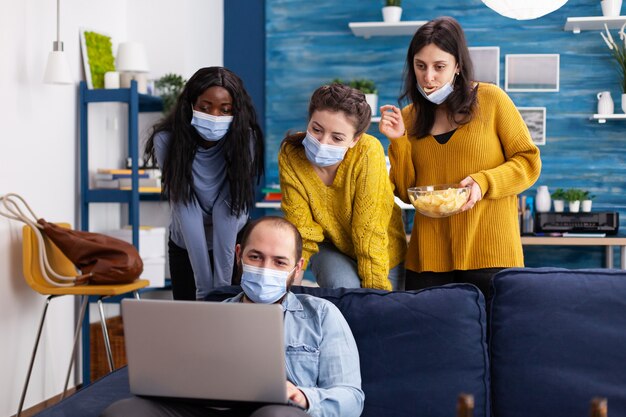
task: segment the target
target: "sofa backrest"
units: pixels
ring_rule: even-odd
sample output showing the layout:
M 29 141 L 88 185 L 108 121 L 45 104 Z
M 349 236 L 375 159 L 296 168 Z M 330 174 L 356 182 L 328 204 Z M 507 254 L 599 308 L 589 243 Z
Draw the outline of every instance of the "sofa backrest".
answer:
M 588 415 L 590 400 L 596 396 L 608 397 L 609 416 L 626 416 L 626 271 L 610 270 L 569 270 L 554 268 L 506 269 L 496 275 L 492 283 L 493 296 L 490 309 L 490 346 L 492 381 L 492 406 L 495 417 L 567 417 Z
M 340 309 L 350 326 L 358 346 L 361 365 L 362 387 L 365 393 L 365 404 L 362 417 L 413 417 L 417 416 L 440 417 L 454 416 L 458 393 L 472 393 L 475 398 L 475 417 L 489 417 L 489 374 L 486 338 L 486 315 L 483 296 L 474 286 L 458 284 L 414 292 L 391 292 L 363 289 L 326 289 L 306 287 L 294 287 L 292 291 L 306 293 L 325 298 L 332 302 Z

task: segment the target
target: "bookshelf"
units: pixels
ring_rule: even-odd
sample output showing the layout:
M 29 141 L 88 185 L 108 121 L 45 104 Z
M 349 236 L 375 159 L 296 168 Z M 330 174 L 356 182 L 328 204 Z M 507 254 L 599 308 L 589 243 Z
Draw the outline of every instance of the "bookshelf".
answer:
M 159 112 L 163 108 L 161 98 L 137 93 L 137 82 L 132 80 L 130 88 L 110 89 L 88 89 L 85 81 L 81 81 L 79 88 L 79 144 L 80 224 L 81 230 L 89 230 L 90 205 L 100 203 L 119 203 L 128 205 L 129 223 L 132 228 L 132 243 L 139 251 L 139 209 L 140 201 L 160 201 L 160 193 L 140 193 L 139 184 L 138 113 L 143 112 Z M 132 161 L 131 184 L 131 189 L 127 190 L 115 189 L 102 189 L 90 188 L 89 167 L 89 103 L 115 102 L 127 104 L 128 130 L 127 140 L 128 154 Z M 90 344 L 89 309 L 86 310 L 82 325 L 82 379 L 84 386 L 90 384 Z M 91 303 L 95 300 L 90 297 Z M 112 302 L 118 299 L 112 298 Z

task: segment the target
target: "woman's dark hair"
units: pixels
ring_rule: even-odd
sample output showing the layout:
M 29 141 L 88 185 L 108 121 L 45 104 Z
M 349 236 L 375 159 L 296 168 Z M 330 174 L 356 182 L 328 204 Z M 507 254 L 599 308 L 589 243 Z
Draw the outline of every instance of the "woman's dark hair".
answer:
M 170 202 L 190 203 L 194 197 L 193 186 L 192 164 L 201 138 L 191 123 L 192 109 L 198 99 L 208 88 L 216 86 L 225 88 L 231 96 L 233 120 L 227 133 L 224 138 L 224 155 L 226 162 L 226 172 L 230 187 L 230 205 L 232 214 L 238 216 L 244 211 L 248 211 L 253 205 L 255 197 L 254 177 L 259 184 L 264 171 L 264 138 L 256 117 L 256 113 L 250 97 L 246 91 L 240 78 L 230 70 L 222 67 L 207 67 L 197 71 L 187 82 L 170 113 L 155 126 L 145 148 L 145 156 L 148 161 L 156 162 L 154 144 L 154 138 L 157 133 L 164 131 L 171 133 L 168 152 L 161 168 L 164 191 Z
M 412 102 L 416 119 L 410 134 L 420 138 L 429 134 L 434 124 L 436 105 L 423 97 L 417 89 L 417 80 L 413 63 L 415 55 L 425 46 L 433 44 L 442 50 L 454 56 L 457 63 L 459 73 L 454 79 L 453 91 L 445 102 L 448 112 L 449 119 L 456 124 L 464 124 L 470 121 L 476 102 L 476 95 L 477 89 L 473 85 L 473 69 L 464 33 L 460 25 L 454 18 L 445 16 L 430 21 L 418 29 L 411 41 L 407 54 L 404 72 L 405 77 L 403 89 L 399 102 Z
M 314 112 L 321 111 L 342 112 L 352 123 L 355 129 L 355 136 L 359 136 L 367 130 L 371 122 L 371 109 L 369 105 L 366 101 L 364 93 L 358 90 L 342 84 L 334 83 L 333 84 L 321 86 L 314 92 L 309 102 L 308 115 L 308 120 L 310 120 Z M 282 143 L 281 146 L 287 143 L 297 146 L 301 146 L 306 133 L 304 132 L 299 132 L 294 134 L 287 134 Z

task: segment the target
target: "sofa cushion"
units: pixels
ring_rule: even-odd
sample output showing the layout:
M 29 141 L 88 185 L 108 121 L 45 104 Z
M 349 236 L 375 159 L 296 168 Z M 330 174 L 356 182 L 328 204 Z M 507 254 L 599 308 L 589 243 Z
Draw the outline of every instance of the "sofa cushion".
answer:
M 567 417 L 588 415 L 590 400 L 596 396 L 608 397 L 609 415 L 626 415 L 626 272 L 614 270 L 569 270 L 553 268 L 508 269 L 497 274 L 492 282 L 493 296 L 490 311 L 490 347 L 492 378 L 492 404 L 495 417 Z
M 352 329 L 359 351 L 361 364 L 362 386 L 365 393 L 365 404 L 362 417 L 413 417 L 417 416 L 448 417 L 455 415 L 456 400 L 459 392 L 472 393 L 475 397 L 475 417 L 489 417 L 488 388 L 489 384 L 488 357 L 486 347 L 486 322 L 483 296 L 475 286 L 456 284 L 415 292 L 391 292 L 363 289 L 326 289 L 307 287 L 294 287 L 293 292 L 301 292 L 323 297 L 334 303 L 341 311 Z M 220 296 L 213 295 L 215 300 L 237 293 L 238 289 L 232 288 Z

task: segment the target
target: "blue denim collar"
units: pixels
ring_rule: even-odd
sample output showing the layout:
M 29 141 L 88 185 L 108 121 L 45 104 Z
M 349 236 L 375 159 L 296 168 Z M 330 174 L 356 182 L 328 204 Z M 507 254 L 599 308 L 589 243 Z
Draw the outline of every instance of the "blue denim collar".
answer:
M 281 303 L 282 308 L 283 306 L 283 311 L 302 311 L 303 307 L 296 295 L 289 291 L 288 291 L 286 296 Z M 241 302 L 244 294 L 243 291 L 235 296 L 229 301 L 233 302 Z

